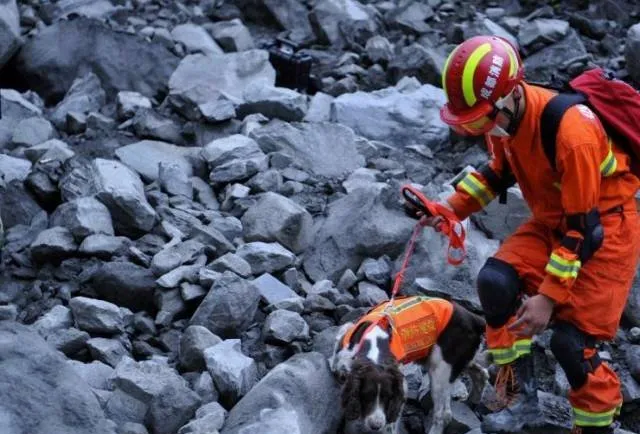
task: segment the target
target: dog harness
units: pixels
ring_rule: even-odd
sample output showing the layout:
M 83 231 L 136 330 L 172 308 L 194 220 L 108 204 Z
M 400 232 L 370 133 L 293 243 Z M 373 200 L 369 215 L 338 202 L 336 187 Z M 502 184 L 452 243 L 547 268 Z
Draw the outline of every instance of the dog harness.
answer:
M 383 328 L 390 329 L 390 350 L 398 362 L 407 364 L 428 356 L 438 337 L 450 321 L 453 311 L 453 304 L 445 299 L 420 296 L 395 297 L 391 302 L 386 301 L 374 307 L 346 332 L 341 343 L 343 349 L 348 346 L 354 333 L 363 323 L 368 322 L 376 323 Z

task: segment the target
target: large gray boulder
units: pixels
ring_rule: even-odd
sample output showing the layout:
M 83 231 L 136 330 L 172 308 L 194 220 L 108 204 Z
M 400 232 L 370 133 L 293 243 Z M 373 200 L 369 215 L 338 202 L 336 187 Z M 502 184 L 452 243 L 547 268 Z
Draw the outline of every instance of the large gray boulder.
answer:
M 97 158 L 92 162 L 96 173 L 95 182 L 97 190 L 97 199 L 104 203 L 110 212 L 116 233 L 128 236 L 137 235 L 150 231 L 156 222 L 156 213 L 145 197 L 144 186 L 139 176 L 126 166 L 117 161 Z
M 249 208 L 242 217 L 242 222 L 246 241 L 263 241 L 267 242 L 276 241 L 295 253 L 300 253 L 307 248 L 312 239 L 313 233 L 313 219 L 307 210 L 290 199 L 273 192 L 267 192 L 262 195 L 256 204 Z
M 64 129 L 67 124 L 67 118 L 69 114 L 73 113 L 86 115 L 90 112 L 98 112 L 106 102 L 106 93 L 98 76 L 92 72 L 81 75 L 74 80 L 64 96 L 64 99 L 57 104 L 51 116 L 53 123 L 60 129 Z
M 258 384 L 231 409 L 221 434 L 241 434 L 245 433 L 278 434 L 284 432 L 300 434 L 308 433 L 321 434 L 336 433 L 342 416 L 340 405 L 340 389 L 329 369 L 325 358 L 321 353 L 313 352 L 295 355 L 269 372 Z
M 350 128 L 330 123 L 293 123 L 289 124 L 281 121 L 272 121 L 267 125 L 251 132 L 250 137 L 254 138 L 264 152 L 269 153 L 279 151 L 290 156 L 303 170 L 315 175 L 327 177 L 343 177 L 365 164 L 364 158 L 358 151 L 356 143 L 356 136 Z
M 260 83 L 272 87 L 275 83 L 275 69 L 270 65 L 268 52 L 264 50 L 253 49 L 238 53 L 233 53 L 214 55 L 193 54 L 184 58 L 171 76 L 169 83 L 170 94 L 169 99 L 174 106 L 181 107 L 198 106 L 219 100 L 221 94 L 235 103 L 242 102 L 245 88 L 253 83 Z
M 2 117 L 0 117 L 0 147 L 4 147 L 10 143 L 12 139 L 14 131 L 19 122 L 32 117 L 42 115 L 42 107 L 35 105 L 13 89 L 0 89 L 0 103 L 2 106 Z
M 629 28 L 625 47 L 625 54 L 628 72 L 636 83 L 640 84 L 640 23 Z
M 148 42 L 139 36 L 113 30 L 97 20 L 83 17 L 75 19 L 59 21 L 43 29 L 23 46 L 17 57 L 17 69 L 30 86 L 47 100 L 56 100 L 62 98 L 80 72 L 92 71 L 99 77 L 108 96 L 113 99 L 119 90 L 135 91 L 152 98 L 165 90 L 170 76 L 178 64 L 178 58 L 159 42 Z M 135 68 L 131 68 L 131 59 L 135 59 Z
M 273 16 L 279 25 L 284 29 L 290 31 L 288 39 L 295 42 L 311 42 L 315 37 L 314 33 L 308 18 L 309 12 L 304 4 L 299 0 L 260 0 Z
M 241 278 L 232 272 L 226 271 L 215 282 L 193 315 L 190 321 L 190 325 L 200 325 L 205 327 L 215 334 L 223 338 L 237 338 L 250 326 L 257 311 L 260 299 L 260 295 L 256 287 L 249 281 Z
M 207 31 L 201 26 L 191 23 L 179 24 L 171 30 L 171 35 L 175 41 L 181 43 L 186 49 L 187 53 L 198 53 L 216 55 L 224 53 L 218 45 Z
M 526 78 L 531 81 L 538 82 L 552 82 L 552 77 L 558 73 L 558 70 L 562 68 L 568 60 L 580 58 L 588 54 L 586 49 L 580 38 L 575 30 L 570 29 L 566 37 L 562 39 L 558 42 L 548 46 L 524 59 L 524 65 Z
M 67 228 L 79 243 L 86 237 L 95 234 L 100 234 L 113 235 L 114 231 L 111 216 L 106 206 L 95 198 L 90 197 L 76 199 L 63 204 L 58 207 L 51 217 L 51 222 L 52 226 L 61 226 Z
M 329 279 L 336 283 L 348 268 L 355 272 L 365 258 L 371 257 L 375 258 L 384 255 L 394 256 L 400 254 L 409 238 L 415 221 L 405 216 L 397 202 L 397 192 L 388 187 L 380 189 L 373 187 L 363 187 L 355 190 L 329 205 L 327 218 L 320 223 L 315 238 L 310 247 L 305 253 L 303 265 L 306 272 L 313 281 Z
M 87 382 L 82 379 L 67 362 L 64 356 L 52 348 L 34 331 L 23 325 L 3 320 L 0 324 L 0 369 L 0 399 L 2 403 L 2 410 L 0 420 L 0 431 L 4 434 L 116 434 L 115 424 L 107 419 L 96 397 Z
M 194 169 L 191 159 L 196 159 L 201 148 L 189 147 L 183 147 L 160 141 L 144 140 L 139 142 L 133 143 L 116 149 L 115 154 L 122 162 L 135 171 L 144 179 L 150 181 L 154 181 L 158 179 L 160 164 L 176 164 L 189 177 L 193 175 Z
M 359 92 L 341 95 L 332 102 L 331 121 L 351 127 L 356 133 L 369 139 L 383 141 L 401 148 L 411 145 L 426 145 L 435 151 L 444 145 L 449 136 L 449 128 L 439 119 L 439 109 L 447 102 L 443 90 L 428 84 L 422 85 L 414 78 L 404 78 L 396 86 L 369 93 Z
M 215 382 L 216 388 L 221 394 L 222 401 L 229 407 L 231 407 L 254 386 L 258 379 L 258 373 L 256 361 L 242 353 L 239 339 L 229 339 L 208 348 L 204 352 L 204 357 L 208 371 Z
M 22 41 L 20 35 L 20 16 L 17 4 L 15 0 L 3 0 L 0 4 L 0 70 L 18 49 Z
M 230 136 L 214 140 L 205 146 L 202 150 L 201 155 L 210 170 L 210 179 L 213 183 L 221 184 L 245 180 L 258 173 L 268 169 L 268 157 L 260 148 L 254 140 L 245 136 L 239 134 L 235 134 Z
M 95 271 L 91 277 L 90 282 L 93 288 L 100 297 L 100 298 L 122 307 L 126 307 L 134 311 L 145 310 L 150 311 L 155 308 L 153 298 L 154 290 L 156 286 L 155 278 L 149 269 L 129 262 L 109 262 L 104 264 Z
M 379 33 L 380 21 L 377 19 L 375 9 L 365 6 L 357 0 L 321 0 L 316 2 L 309 16 L 312 27 L 319 41 L 340 48 L 347 44 L 352 36 L 350 30 L 358 30 L 357 34 L 365 34 L 364 41 L 358 41 L 364 44 L 369 37 Z

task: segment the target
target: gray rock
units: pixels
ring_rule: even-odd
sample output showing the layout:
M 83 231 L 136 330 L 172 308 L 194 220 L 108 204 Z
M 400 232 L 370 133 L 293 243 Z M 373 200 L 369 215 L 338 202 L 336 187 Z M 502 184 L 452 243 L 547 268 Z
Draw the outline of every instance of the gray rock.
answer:
M 150 231 L 156 221 L 156 213 L 145 197 L 143 184 L 138 175 L 120 162 L 98 158 L 93 161 L 96 177 L 97 199 L 106 205 L 110 212 L 116 232 L 123 235 L 134 235 Z
M 420 85 L 416 79 L 404 79 L 396 86 L 369 93 L 360 92 L 342 95 L 334 100 L 332 112 L 332 121 L 349 126 L 358 134 L 370 139 L 386 142 L 399 147 L 404 147 L 414 144 L 426 145 L 432 149 L 437 150 L 447 141 L 449 133 L 448 128 L 439 121 L 439 109 L 445 102 L 445 97 L 442 90 L 431 85 Z
M 364 158 L 357 150 L 355 134 L 351 129 L 342 125 L 327 123 L 294 123 L 290 124 L 280 121 L 272 121 L 267 125 L 254 131 L 250 134 L 258 143 L 261 149 L 266 153 L 281 152 L 290 155 L 303 170 L 315 175 L 329 177 L 342 177 L 365 164 Z
M 41 9 L 41 15 L 46 24 L 51 25 L 52 23 L 68 17 L 73 14 L 96 19 L 104 18 L 116 10 L 115 6 L 108 0 L 62 0 L 57 2 L 44 4 Z
M 44 337 L 54 334 L 62 330 L 73 326 L 73 318 L 70 309 L 62 305 L 58 305 L 53 307 L 50 311 L 45 314 L 33 324 L 33 328 L 37 331 Z
M 133 128 L 136 136 L 147 139 L 175 143 L 183 143 L 182 126 L 177 122 L 170 118 L 164 117 L 152 110 L 144 110 L 136 113 L 133 119 Z
M 148 413 L 148 405 L 141 401 L 131 396 L 119 389 L 117 389 L 109 395 L 104 404 L 105 412 L 110 419 L 121 425 L 125 423 L 132 423 L 143 424 L 147 413 Z
M 518 39 L 514 36 L 506 29 L 489 18 L 483 18 L 477 14 L 474 20 L 463 23 L 463 38 L 468 39 L 474 36 L 483 35 L 492 35 L 502 37 L 509 41 L 514 47 L 519 47 L 518 43 Z
M 191 177 L 190 180 L 195 193 L 195 200 L 204 205 L 207 209 L 212 210 L 218 210 L 220 206 L 218 201 L 213 190 L 209 184 L 201 178 L 197 177 Z
M 367 282 L 360 282 L 358 285 L 358 291 L 359 293 L 357 299 L 360 305 L 364 307 L 370 307 L 376 305 L 385 301 L 389 298 L 386 292 L 381 289 L 375 285 L 371 284 Z
M 0 178 L 4 183 L 8 183 L 14 180 L 23 181 L 25 180 L 31 171 L 32 165 L 28 160 L 17 158 L 2 154 L 0 157 Z
M 331 107 L 334 97 L 322 92 L 317 92 L 312 98 L 309 105 L 309 108 L 303 120 L 306 122 L 330 122 L 330 117 Z
M 390 76 L 393 82 L 397 82 L 404 77 L 415 77 L 419 79 L 421 83 L 431 84 L 437 86 L 441 86 L 442 74 L 446 58 L 437 50 L 433 48 L 425 47 L 417 43 L 414 43 L 401 49 L 397 56 L 389 63 L 388 70 Z
M 156 304 L 159 310 L 158 314 L 156 315 L 155 324 L 160 328 L 166 328 L 170 326 L 175 317 L 182 316 L 186 310 L 186 306 L 181 297 L 179 289 L 172 289 L 167 291 L 162 291 L 156 292 Z
M 76 240 L 80 242 L 89 235 L 99 234 L 110 235 L 114 235 L 114 231 L 111 216 L 106 206 L 97 200 L 91 197 L 77 199 L 63 204 L 58 207 L 51 217 L 51 225 L 64 227 L 69 230 Z
M 320 223 L 314 241 L 306 251 L 303 266 L 306 273 L 314 281 L 329 279 L 336 282 L 347 269 L 355 270 L 365 258 L 385 255 L 394 256 L 402 252 L 409 237 L 414 221 L 403 214 L 395 203 L 395 192 L 390 189 L 376 190 L 370 188 L 356 190 L 330 204 L 328 208 L 328 217 Z
M 205 259 L 205 260 L 199 259 L 192 265 L 186 265 L 180 266 L 167 273 L 164 274 L 155 281 L 161 287 L 167 289 L 173 289 L 178 287 L 181 283 L 185 281 L 193 283 L 198 281 L 199 277 L 199 273 L 207 259 L 203 254 L 200 258 Z
M 434 16 L 434 11 L 429 5 L 416 1 L 410 1 L 408 2 L 404 2 L 402 6 L 393 11 L 387 18 L 387 21 L 409 33 L 420 34 L 425 33 L 431 30 L 431 27 L 426 22 Z
M 206 296 L 193 315 L 190 321 L 190 325 L 200 325 L 205 327 L 215 334 L 224 338 L 231 338 L 238 337 L 250 326 L 257 311 L 260 295 L 256 287 L 250 282 L 239 277 L 231 272 L 227 271 L 218 279 L 214 283 Z
M 207 56 L 200 54 L 189 55 L 182 60 L 169 81 L 170 94 L 169 98 L 173 105 L 176 100 L 179 106 L 188 103 L 195 106 L 211 101 L 219 100 L 220 92 L 227 98 L 236 103 L 242 102 L 245 89 L 250 83 L 261 83 L 267 86 L 275 84 L 275 71 L 268 59 L 268 52 L 264 50 L 248 50 L 243 52 L 212 56 Z
M 115 255 L 118 252 L 123 250 L 130 241 L 125 237 L 118 237 L 102 234 L 88 235 L 82 242 L 79 248 L 78 252 L 84 255 L 93 256 L 104 259 L 108 259 Z
M 349 35 L 349 30 L 356 29 L 362 34 L 372 36 L 379 33 L 380 22 L 374 18 L 374 9 L 368 8 L 355 0 L 321 0 L 316 2 L 309 16 L 312 27 L 319 41 L 320 42 L 334 46 L 336 48 L 342 48 L 347 44 Z M 363 41 L 359 41 L 364 44 L 369 37 L 365 36 Z
M 303 119 L 308 109 L 308 104 L 306 96 L 295 91 L 287 88 L 266 86 L 260 82 L 246 87 L 243 96 L 245 102 L 239 106 L 237 112 L 240 117 L 244 117 L 250 114 L 259 113 L 264 115 L 269 118 L 278 118 L 290 122 L 299 121 Z
M 90 386 L 95 389 L 108 390 L 109 386 L 109 380 L 115 371 L 113 368 L 99 361 L 94 361 L 89 363 L 85 363 L 74 360 L 69 360 L 68 362 L 75 372 Z
M 241 351 L 239 339 L 230 339 L 222 342 L 205 350 L 204 355 L 207 368 L 213 379 L 217 389 L 220 392 L 222 401 L 229 407 L 233 407 L 258 381 L 258 372 L 256 363 L 253 359 L 244 355 Z
M 128 353 L 126 349 L 120 341 L 116 339 L 110 339 L 98 337 L 99 338 L 93 338 L 87 341 L 87 346 L 91 355 L 94 359 L 102 362 L 110 366 L 115 367 Z
M 627 364 L 631 375 L 635 378 L 636 381 L 640 382 L 640 345 L 629 345 L 626 349 L 625 353 L 626 359 Z
M 329 434 L 337 431 L 342 415 L 340 407 L 336 405 L 340 400 L 340 390 L 329 369 L 325 357 L 319 353 L 306 353 L 295 355 L 273 369 L 239 402 L 230 411 L 221 434 L 237 434 L 253 432 L 264 434 L 278 434 L 286 432 Z M 279 397 L 274 402 L 274 396 Z
M 91 71 L 78 77 L 71 82 L 62 101 L 56 106 L 51 116 L 52 121 L 57 128 L 64 129 L 67 124 L 67 118 L 70 113 L 76 113 L 85 114 L 99 111 L 106 102 L 106 93 L 102 86 L 100 78 Z
M 243 216 L 242 221 L 246 241 L 263 241 L 267 242 L 276 241 L 295 253 L 299 253 L 305 250 L 313 238 L 313 219 L 306 209 L 289 199 L 276 193 L 267 192 L 262 195 L 256 204 L 249 208 Z
M 18 224 L 30 224 L 35 217 L 39 215 L 43 211 L 30 193 L 26 191 L 24 183 L 19 180 L 14 180 L 4 185 L 0 184 L 0 214 L 3 225 L 6 230 Z
M 107 419 L 89 385 L 79 377 L 61 354 L 53 349 L 39 336 L 27 327 L 10 321 L 2 321 L 0 325 L 0 339 L 4 343 L 0 349 L 0 370 L 3 374 L 0 378 L 0 396 L 3 403 L 3 414 L 0 430 L 5 434 L 16 434 L 27 433 L 40 434 L 49 433 L 82 434 L 90 432 L 96 434 L 116 434 L 115 424 Z M 41 421 L 47 421 L 46 426 L 41 425 Z
M 24 146 L 29 147 L 39 144 L 55 137 L 55 130 L 52 124 L 46 119 L 39 117 L 32 117 L 21 121 L 17 124 L 13 133 L 12 141 L 15 146 Z
M 78 246 L 74 240 L 73 236 L 69 230 L 63 227 L 53 227 L 40 233 L 30 246 L 32 258 L 38 263 L 51 262 L 58 263 L 63 259 L 72 255 L 77 251 Z
M 116 102 L 116 106 L 118 118 L 122 120 L 133 117 L 137 112 L 146 109 L 150 109 L 152 106 L 150 99 L 137 92 L 125 91 L 121 91 L 117 93 Z
M 153 295 L 156 285 L 154 277 L 150 270 L 128 262 L 111 262 L 103 264 L 92 276 L 91 281 L 92 287 L 102 299 L 113 303 L 119 306 L 126 307 L 134 311 L 147 310 L 151 311 L 154 308 L 153 303 Z
M 0 321 L 15 321 L 17 317 L 18 313 L 18 310 L 16 305 L 12 304 L 8 305 L 4 305 L 0 306 Z
M 162 191 L 171 196 L 183 196 L 190 200 L 193 198 L 193 187 L 191 183 L 189 175 L 177 164 L 173 163 L 160 163 L 159 176 L 158 180 Z
M 280 26 L 284 29 L 290 31 L 288 38 L 292 41 L 297 43 L 306 42 L 312 42 L 315 37 L 310 23 L 308 17 L 309 12 L 304 4 L 299 0 L 262 0 L 262 2 L 273 16 Z
M 550 45 L 535 53 L 527 57 L 524 61 L 524 67 L 527 72 L 528 80 L 542 83 L 551 82 L 552 76 L 558 72 L 558 65 L 562 65 L 571 59 L 582 58 L 588 54 L 582 41 L 574 30 L 570 29 L 567 36 L 557 43 Z
M 635 81 L 636 83 L 640 83 L 640 23 L 633 26 L 631 26 L 627 32 L 627 37 L 625 47 L 625 56 L 627 65 L 627 69 L 630 75 Z
M 305 320 L 297 313 L 286 310 L 276 310 L 268 315 L 263 326 L 263 332 L 266 341 L 277 344 L 283 343 L 288 344 L 297 340 L 304 341 L 309 339 L 309 327 Z
M 263 301 L 268 305 L 275 304 L 284 300 L 300 298 L 290 287 L 284 284 L 273 276 L 271 274 L 265 273 L 252 281 L 253 285 L 257 288 Z
M 469 407 L 467 404 L 456 400 L 452 400 L 451 405 L 452 415 L 452 419 L 446 429 L 448 433 L 461 433 L 468 434 L 472 429 L 480 428 L 481 422 L 475 414 Z M 428 432 L 429 427 L 425 422 L 425 432 Z
M 169 77 L 178 64 L 178 58 L 160 43 L 148 42 L 137 36 L 122 32 L 117 32 L 96 20 L 81 17 L 73 20 L 59 21 L 43 29 L 24 45 L 17 58 L 17 68 L 29 85 L 47 100 L 61 98 L 70 87 L 79 72 L 92 71 L 99 77 L 109 97 L 113 98 L 119 90 L 136 91 L 151 98 L 166 88 Z M 122 62 L 122 59 L 136 59 L 136 68 L 131 68 L 129 62 Z
M 152 258 L 151 269 L 154 274 L 159 276 L 168 272 L 184 264 L 192 263 L 204 252 L 205 246 L 198 241 L 193 240 L 190 240 L 171 246 L 160 251 Z
M 231 271 L 242 277 L 249 277 L 251 274 L 251 268 L 250 264 L 238 255 L 232 253 L 228 253 L 213 261 L 207 268 L 220 273 L 227 271 Z
M 72 357 L 81 351 L 86 349 L 86 344 L 91 337 L 87 332 L 79 330 L 75 328 L 71 328 L 62 330 L 55 334 L 49 335 L 46 339 L 48 344 L 60 351 L 69 357 Z
M 141 424 L 130 422 L 126 422 L 121 426 L 119 434 L 149 434 L 145 426 Z
M 204 28 L 195 24 L 189 23 L 176 26 L 171 32 L 171 35 L 176 42 L 179 42 L 185 46 L 187 53 L 199 53 L 211 55 L 218 55 L 223 53 L 223 51 Z
M 237 254 L 244 259 L 250 264 L 254 275 L 265 273 L 271 273 L 282 270 L 293 264 L 295 260 L 295 255 L 278 243 L 251 242 L 241 245 L 237 250 Z
M 16 0 L 9 0 L 0 5 L 0 48 L 0 69 L 4 66 L 20 47 L 22 42 L 20 24 L 20 14 Z
M 177 164 L 184 172 L 189 177 L 193 175 L 193 166 L 189 159 L 196 155 L 196 148 L 188 148 L 176 146 L 168 143 L 149 140 L 145 140 L 118 148 L 115 152 L 116 155 L 122 162 L 142 176 L 143 179 L 150 181 L 158 180 L 160 164 Z
M 204 327 L 196 325 L 190 325 L 185 331 L 181 339 L 180 348 L 180 363 L 182 368 L 189 371 L 202 371 L 205 367 L 204 353 L 206 349 L 223 341 Z
M 186 282 L 183 282 L 180 286 L 181 295 L 183 300 L 187 303 L 194 301 L 198 301 L 203 299 L 206 295 L 207 291 L 200 285 Z
M 485 416 L 481 425 L 482 432 L 520 432 L 522 429 L 522 423 L 526 423 L 527 430 L 523 431 L 532 433 L 537 432 L 560 432 L 571 429 L 572 422 L 572 411 L 568 400 L 543 391 L 538 391 L 539 409 L 539 413 L 533 412 L 534 420 L 527 420 L 502 417 L 496 419 L 490 423 Z
M 207 226 L 199 225 L 194 226 L 192 230 L 192 238 L 201 242 L 207 245 L 213 246 L 219 254 L 223 254 L 235 250 L 235 246 L 227 239 L 223 233 L 213 227 L 214 224 Z
M 124 321 L 121 310 L 114 304 L 101 300 L 82 297 L 75 297 L 70 300 L 69 304 L 77 327 L 82 330 L 93 333 L 104 334 L 115 334 L 124 330 Z
M 53 159 L 61 161 L 65 161 L 75 155 L 67 143 L 57 139 L 51 139 L 37 145 L 32 146 L 24 150 L 24 155 L 34 164 L 45 159 Z
M 511 187 L 507 193 L 507 204 L 500 204 L 498 200 L 493 201 L 485 208 L 472 216 L 472 219 L 479 229 L 485 233 L 492 239 L 503 241 L 531 216 L 531 212 L 523 198 L 519 187 Z
M 210 180 L 215 183 L 226 183 L 248 179 L 255 174 L 268 168 L 268 158 L 253 139 L 237 134 L 231 136 L 215 140 L 206 145 L 202 151 L 202 157 L 208 164 L 211 171 L 210 176 Z
M 569 22 L 562 20 L 554 19 L 540 18 L 530 21 L 526 21 L 520 28 L 518 36 L 519 41 L 522 48 L 530 52 L 534 51 L 545 46 L 561 40 L 566 36 L 570 28 Z
M 209 28 L 214 38 L 223 49 L 228 52 L 238 52 L 253 49 L 255 46 L 252 36 L 248 29 L 242 22 L 242 21 L 236 18 L 232 20 L 213 23 Z
M 193 390 L 200 396 L 202 403 L 217 402 L 219 398 L 219 394 L 215 387 L 215 385 L 211 376 L 208 371 L 206 371 L 201 373 L 195 381 L 193 385 Z
M 32 103 L 15 90 L 9 89 L 0 89 L 0 104 L 2 104 L 2 118 L 0 118 L 0 146 L 4 147 L 10 143 L 16 126 L 20 121 L 35 116 L 42 116 L 42 108 Z M 1 45 L 4 47 L 7 45 Z
M 380 35 L 376 35 L 369 39 L 366 44 L 365 49 L 368 57 L 371 61 L 375 63 L 384 62 L 389 62 L 394 56 L 394 47 L 392 43 L 385 37 Z
M 172 434 L 194 416 L 196 410 L 200 405 L 200 400 L 196 393 L 191 390 L 185 380 L 179 376 L 175 370 L 160 362 L 152 361 L 136 362 L 129 358 L 124 358 L 117 366 L 112 382 L 122 393 L 141 404 L 143 419 L 146 414 L 145 422 L 150 426 L 152 433 Z

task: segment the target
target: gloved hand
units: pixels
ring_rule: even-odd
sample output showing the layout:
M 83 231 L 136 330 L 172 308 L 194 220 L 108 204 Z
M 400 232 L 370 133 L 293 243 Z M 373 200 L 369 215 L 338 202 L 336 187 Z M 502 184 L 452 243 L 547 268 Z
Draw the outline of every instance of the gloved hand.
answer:
M 405 214 L 412 218 L 419 220 L 422 226 L 426 226 L 433 227 L 436 231 L 440 231 L 440 225 L 444 220 L 441 216 L 437 216 L 425 215 L 425 213 L 411 204 L 405 201 L 404 206 Z M 440 204 L 450 209 L 450 206 L 445 202 L 437 202 Z

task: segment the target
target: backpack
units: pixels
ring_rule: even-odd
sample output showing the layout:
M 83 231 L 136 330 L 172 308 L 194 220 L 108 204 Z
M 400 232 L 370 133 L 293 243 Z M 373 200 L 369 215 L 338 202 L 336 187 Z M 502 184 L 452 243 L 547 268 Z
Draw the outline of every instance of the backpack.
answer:
M 541 139 L 545 153 L 553 169 L 556 170 L 556 138 L 562 116 L 571 107 L 577 104 L 583 104 L 589 107 L 598 117 L 610 138 L 626 152 L 631 156 L 631 171 L 640 178 L 640 93 L 630 85 L 620 80 L 614 78 L 612 74 L 599 68 L 594 68 L 583 73 L 569 82 L 568 88 L 569 92 L 562 92 L 553 97 L 544 108 L 541 118 Z

